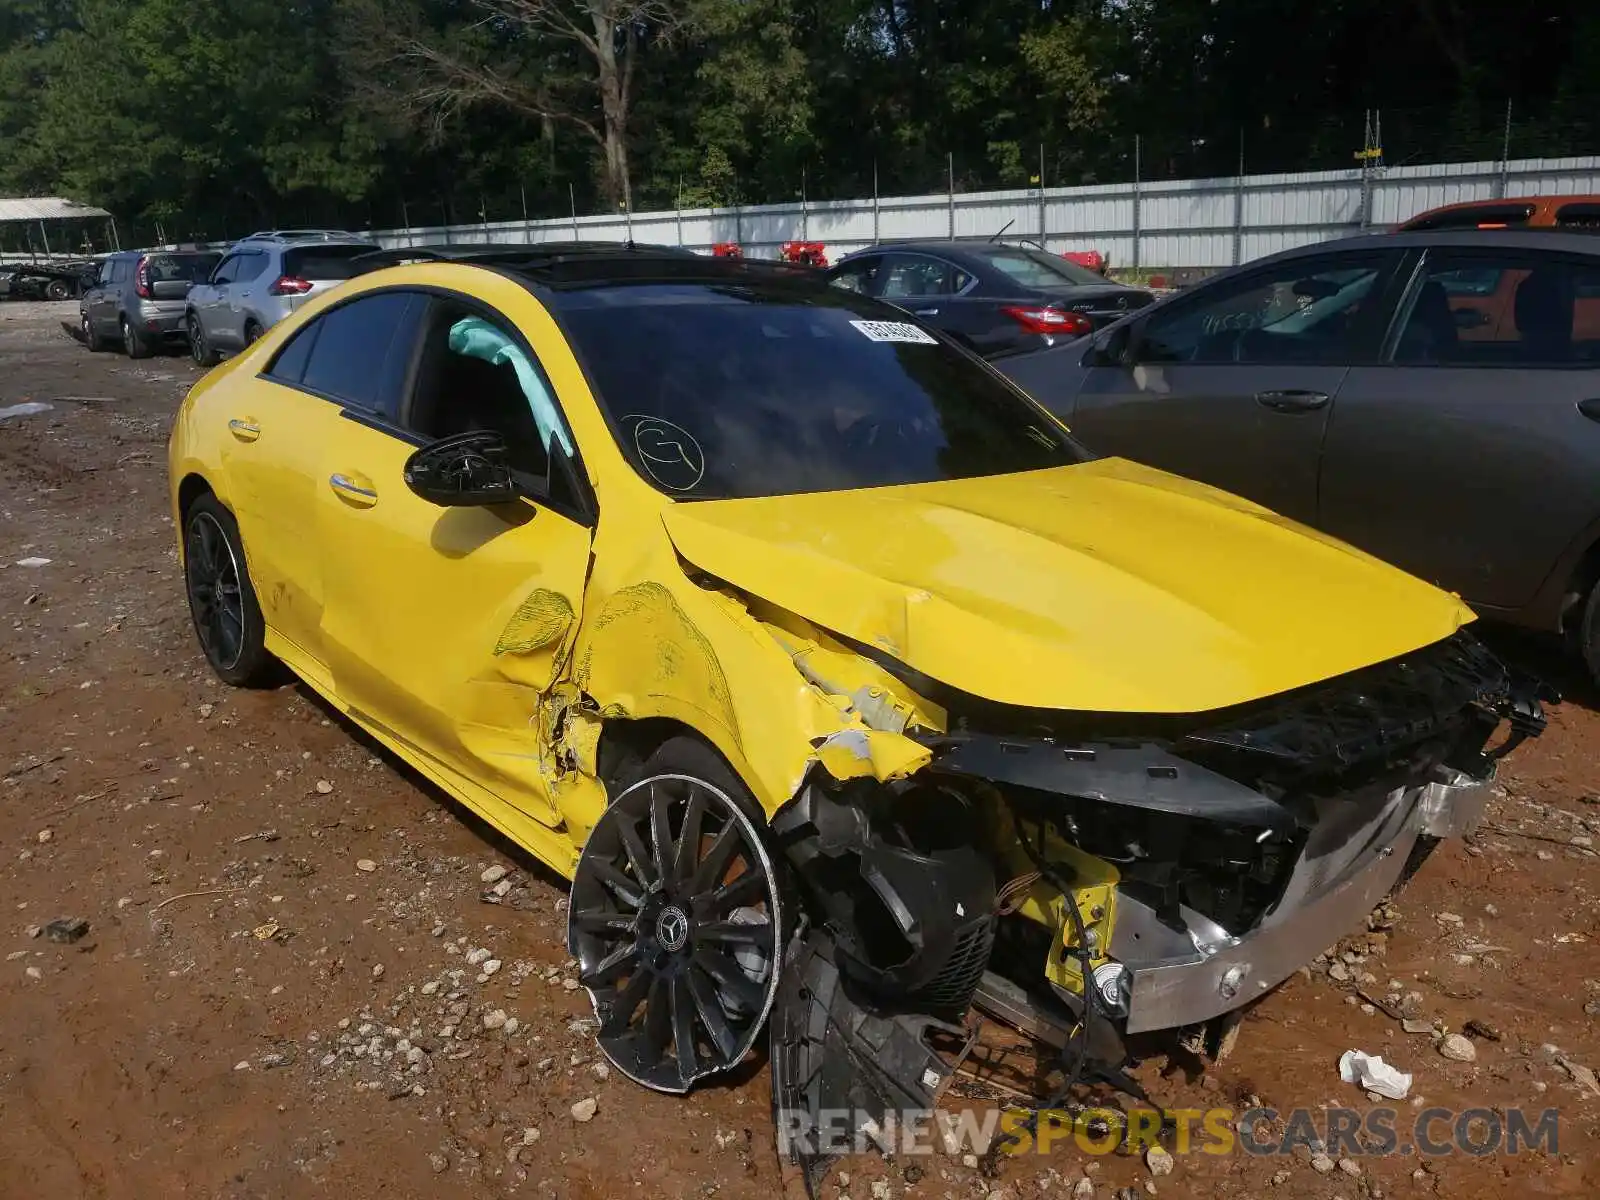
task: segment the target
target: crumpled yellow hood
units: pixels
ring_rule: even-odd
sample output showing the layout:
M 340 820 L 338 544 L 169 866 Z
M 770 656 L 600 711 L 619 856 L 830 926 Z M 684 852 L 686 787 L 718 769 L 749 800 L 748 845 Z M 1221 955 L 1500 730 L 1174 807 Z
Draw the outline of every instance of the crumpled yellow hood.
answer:
M 1461 601 L 1361 552 L 1215 489 L 1120 459 L 1103 459 L 1080 465 L 999 477 L 853 491 L 672 505 L 663 518 L 672 541 L 684 559 L 733 586 L 888 655 L 947 685 L 998 702 L 1051 709 L 1183 713 L 1233 705 L 1334 676 L 1444 638 L 1474 618 Z

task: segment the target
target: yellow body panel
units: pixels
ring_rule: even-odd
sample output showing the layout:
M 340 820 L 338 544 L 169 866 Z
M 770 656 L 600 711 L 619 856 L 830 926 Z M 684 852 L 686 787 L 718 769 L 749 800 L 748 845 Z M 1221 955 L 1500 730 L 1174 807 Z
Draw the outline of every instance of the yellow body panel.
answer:
M 897 778 L 923 768 L 929 752 L 906 732 L 944 729 L 945 712 L 849 645 L 863 643 L 947 685 L 1001 702 L 1054 708 L 1178 712 L 1230 705 L 1378 661 L 1446 636 L 1471 616 L 1460 602 L 1348 548 L 1201 486 L 1115 460 L 987 480 L 747 501 L 678 503 L 649 486 L 624 460 L 565 338 L 537 298 L 513 280 L 470 265 L 435 263 L 372 272 L 320 297 L 194 387 L 180 410 L 169 448 L 175 518 L 183 489 L 201 481 L 235 512 L 268 625 L 268 647 L 386 745 L 558 871 L 568 875 L 607 797 L 595 759 L 608 722 L 664 717 L 692 729 L 716 747 L 769 813 L 791 798 L 814 763 L 841 777 Z M 557 394 L 599 506 L 594 528 L 533 503 L 449 510 L 417 500 L 399 476 L 413 443 L 342 416 L 338 405 L 271 382 L 258 374 L 292 333 L 327 307 L 369 290 L 405 286 L 456 292 L 494 308 L 527 339 Z M 1085 880 L 1085 899 L 1110 895 L 1112 879 Z M 329 486 L 334 473 L 357 482 L 358 494 Z M 1059 919 L 1044 895 L 1027 901 Z M 715 578 L 689 576 L 684 559 Z M 251 439 L 230 421 L 260 427 Z
M 1052 709 L 1184 713 L 1225 707 L 1334 676 L 1444 638 L 1473 618 L 1462 602 L 1353 549 L 1225 493 L 1123 460 L 1108 459 L 1046 471 L 852 492 L 678 505 L 667 514 L 668 532 L 687 561 L 763 599 L 882 652 L 945 684 L 1002 703 Z

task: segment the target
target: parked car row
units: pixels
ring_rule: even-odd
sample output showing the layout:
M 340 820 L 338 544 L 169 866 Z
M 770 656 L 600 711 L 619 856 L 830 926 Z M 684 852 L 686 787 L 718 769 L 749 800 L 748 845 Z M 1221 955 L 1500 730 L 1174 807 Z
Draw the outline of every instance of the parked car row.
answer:
M 309 298 L 350 278 L 352 258 L 380 249 L 376 243 L 347 232 L 322 230 L 283 230 L 254 233 L 223 251 L 126 251 L 107 255 L 80 301 L 81 339 L 94 351 L 119 342 L 130 357 L 142 358 L 165 346 L 186 345 L 198 365 L 214 366 L 224 354 L 242 350 Z

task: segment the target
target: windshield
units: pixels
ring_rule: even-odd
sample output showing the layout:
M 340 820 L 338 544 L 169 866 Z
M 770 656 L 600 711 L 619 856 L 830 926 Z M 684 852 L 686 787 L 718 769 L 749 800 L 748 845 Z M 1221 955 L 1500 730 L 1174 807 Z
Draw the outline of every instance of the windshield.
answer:
M 1017 247 L 993 247 L 976 251 L 994 267 L 1022 286 L 1037 288 L 1055 288 L 1067 286 L 1094 285 L 1104 286 L 1108 282 L 1105 277 L 1069 261 L 1040 251 Z
M 182 254 L 165 253 L 145 256 L 150 283 L 180 281 L 197 283 L 206 281 L 222 256 L 216 253 Z
M 556 293 L 551 302 L 576 348 L 624 453 L 642 476 L 664 492 L 686 499 L 738 498 L 872 487 L 1011 473 L 1081 461 L 1083 454 L 1052 420 L 982 365 L 907 321 L 901 311 L 838 289 L 740 281 L 615 286 Z

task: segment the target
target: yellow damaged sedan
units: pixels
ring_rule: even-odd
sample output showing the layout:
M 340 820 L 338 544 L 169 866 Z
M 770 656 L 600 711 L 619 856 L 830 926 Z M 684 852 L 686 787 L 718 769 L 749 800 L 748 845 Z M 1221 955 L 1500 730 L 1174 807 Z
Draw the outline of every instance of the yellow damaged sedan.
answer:
M 195 385 L 180 409 L 170 443 L 171 495 L 193 623 L 209 664 L 229 684 L 261 685 L 291 670 L 358 725 L 572 883 L 569 937 L 609 1061 L 643 1086 L 677 1092 L 741 1062 L 766 1028 L 783 1147 L 812 1183 L 884 1113 L 932 1107 L 979 1009 L 1062 1049 L 1061 1094 L 1094 1076 L 1120 1084 L 1125 1035 L 1173 1028 L 1201 1041 L 1363 918 L 1435 841 L 1472 828 L 1497 757 L 1544 726 L 1538 693 L 1463 631 L 1472 614 L 1458 599 L 1238 498 L 1119 459 L 1097 459 L 994 370 L 897 309 L 826 285 L 808 269 L 638 247 L 574 243 L 468 252 L 386 251 Z

